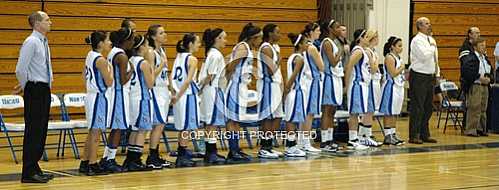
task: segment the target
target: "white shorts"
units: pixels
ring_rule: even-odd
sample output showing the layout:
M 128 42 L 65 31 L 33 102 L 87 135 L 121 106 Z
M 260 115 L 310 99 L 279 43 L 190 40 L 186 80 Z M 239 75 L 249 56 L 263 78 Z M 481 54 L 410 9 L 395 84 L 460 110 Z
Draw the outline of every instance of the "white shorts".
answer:
M 99 129 L 104 130 L 109 127 L 109 124 L 111 111 L 110 103 L 111 103 L 110 99 L 106 94 L 96 93 L 87 93 L 85 100 L 85 111 L 87 123 L 89 129 Z
M 152 104 L 154 112 L 153 115 L 153 124 L 155 125 L 159 125 L 163 124 L 163 125 L 167 124 L 168 121 L 167 121 L 170 104 L 170 96 L 169 91 L 167 87 L 154 87 L 152 90 Z
M 199 104 L 198 99 L 196 94 L 184 94 L 176 103 L 174 106 L 174 120 L 175 128 L 180 131 L 185 130 L 193 130 L 197 129 L 200 123 L 199 112 Z

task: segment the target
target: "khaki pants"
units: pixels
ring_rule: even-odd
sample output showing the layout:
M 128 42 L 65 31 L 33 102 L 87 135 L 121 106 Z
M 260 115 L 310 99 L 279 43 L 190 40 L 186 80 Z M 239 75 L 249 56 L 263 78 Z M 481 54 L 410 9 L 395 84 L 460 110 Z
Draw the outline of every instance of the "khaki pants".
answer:
M 470 134 L 475 135 L 479 132 L 486 133 L 487 116 L 486 116 L 488 100 L 488 87 L 477 84 L 473 84 L 467 94 L 466 103 L 467 108 L 466 123 L 466 129 L 465 134 L 468 135 Z

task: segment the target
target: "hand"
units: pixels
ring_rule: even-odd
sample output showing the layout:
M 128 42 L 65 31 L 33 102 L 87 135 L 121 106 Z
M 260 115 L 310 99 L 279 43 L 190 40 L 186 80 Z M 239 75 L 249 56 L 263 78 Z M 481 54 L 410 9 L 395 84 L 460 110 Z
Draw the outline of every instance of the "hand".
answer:
M 479 78 L 481 84 L 488 85 L 490 83 L 490 79 L 487 77 L 483 77 L 483 76 Z
M 350 47 L 347 43 L 345 46 L 344 44 L 344 51 L 345 53 L 350 51 Z
M 22 86 L 21 88 L 21 84 L 19 84 L 15 86 L 12 93 L 15 95 L 18 95 L 22 93 L 23 91 Z
M 170 103 L 172 105 L 176 104 L 177 98 L 176 96 L 172 96 Z

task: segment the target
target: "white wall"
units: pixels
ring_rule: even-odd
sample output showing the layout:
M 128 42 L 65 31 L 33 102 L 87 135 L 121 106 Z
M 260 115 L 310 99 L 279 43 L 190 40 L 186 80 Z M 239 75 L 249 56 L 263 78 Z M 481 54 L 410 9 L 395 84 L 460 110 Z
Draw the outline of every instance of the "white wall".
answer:
M 379 35 L 379 40 L 380 42 L 377 50 L 380 56 L 382 55 L 383 47 L 384 44 L 390 36 L 394 35 L 402 38 L 403 42 L 403 46 L 404 50 L 402 55 L 402 59 L 405 64 L 409 63 L 408 62 L 408 49 L 409 43 L 410 9 L 410 0 L 373 0 L 373 10 L 369 10 L 367 28 L 372 28 L 378 31 Z

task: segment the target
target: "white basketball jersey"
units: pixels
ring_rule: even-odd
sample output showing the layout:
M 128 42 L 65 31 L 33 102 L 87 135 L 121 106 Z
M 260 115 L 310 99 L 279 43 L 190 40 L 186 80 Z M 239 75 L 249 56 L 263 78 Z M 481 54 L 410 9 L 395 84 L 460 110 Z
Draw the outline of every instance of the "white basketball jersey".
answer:
M 88 93 L 105 93 L 105 92 L 107 88 L 104 80 L 101 73 L 100 72 L 97 67 L 97 62 L 98 58 L 102 57 L 102 54 L 94 51 L 89 51 L 86 58 L 85 71 L 86 84 L 86 88 Z
M 326 67 L 324 72 L 328 72 L 327 70 L 329 69 L 332 74 L 338 77 L 343 77 L 344 75 L 344 71 L 343 64 L 341 61 L 342 58 L 340 58 L 340 60 L 335 67 L 331 63 L 329 63 L 329 59 L 328 59 L 324 48 L 323 47 L 326 41 L 330 42 L 331 46 L 332 44 L 333 54 L 336 56 L 342 56 L 337 53 L 339 53 L 339 49 L 335 43 L 329 38 L 325 38 L 321 43 L 320 48 L 320 54 Z M 329 65 L 329 68 L 326 68 L 328 67 Z
M 363 56 L 362 57 L 356 65 L 355 65 L 351 75 L 352 75 L 352 80 L 355 81 L 359 82 L 360 81 L 369 83 L 371 79 L 370 67 L 369 62 L 369 58 L 365 50 L 360 46 L 355 46 L 352 51 L 359 50 L 361 51 Z
M 301 53 L 294 53 L 288 58 L 287 65 L 287 79 L 290 80 L 291 78 L 291 76 L 294 71 L 296 66 L 294 62 L 298 57 L 301 57 L 303 60 L 303 57 Z M 292 87 L 292 89 L 295 89 L 298 85 L 298 87 L 300 86 L 301 76 L 302 78 L 303 68 L 298 74 L 296 77 Z
M 248 44 L 245 42 L 239 42 L 238 44 L 234 46 L 230 59 L 230 62 L 238 58 L 235 57 L 236 53 L 236 50 L 238 46 L 243 45 L 246 49 L 248 53 L 247 56 L 241 59 L 241 60 L 245 61 L 240 66 L 238 65 L 237 67 L 241 67 L 241 74 L 235 73 L 234 74 L 233 78 L 236 77 L 240 77 L 241 82 L 246 83 L 250 83 L 252 74 L 253 65 L 252 65 L 254 57 L 253 53 L 250 48 Z
M 383 69 L 381 66 L 376 73 L 372 74 L 372 79 L 379 80 L 382 78 L 382 73 L 381 75 L 380 69 Z M 376 52 L 372 49 L 371 48 L 367 48 L 367 52 L 368 50 L 369 52 L 372 56 L 375 61 L 376 59 L 376 62 L 378 62 L 378 60 L 379 56 L 378 56 L 377 52 Z M 377 64 L 378 64 L 378 63 L 374 63 Z
M 222 75 L 223 70 L 225 66 L 225 63 L 223 55 L 219 50 L 215 48 L 211 48 L 208 52 L 205 62 L 202 66 L 199 75 L 198 81 L 202 81 L 205 80 L 212 71 L 216 72 L 216 74 L 212 80 L 211 84 L 210 85 L 214 87 L 219 87 L 220 78 Z
M 147 86 L 146 82 L 144 78 L 144 74 L 140 67 L 144 60 L 144 58 L 140 56 L 134 56 L 130 58 L 130 62 L 132 63 L 134 67 L 134 71 L 130 80 L 130 100 L 133 101 L 138 101 L 144 99 L 150 99 L 151 95 L 150 94 L 150 90 Z
M 258 51 L 258 58 L 260 66 L 258 67 L 258 71 L 257 75 L 259 78 L 263 78 L 264 76 L 268 74 L 269 73 L 264 73 L 264 70 L 268 69 L 267 65 L 262 61 L 264 60 L 262 56 L 264 56 L 262 49 L 267 46 L 271 48 L 272 54 L 272 64 L 279 66 L 280 63 L 279 64 L 280 58 L 279 60 L 280 52 L 280 48 L 278 44 L 270 44 L 269 42 L 265 42 L 263 43 L 262 43 Z M 270 77 L 272 77 L 272 81 L 278 83 L 282 83 L 282 75 L 279 67 L 279 69 Z
M 115 47 L 114 46 L 110 52 L 109 51 L 108 58 L 108 62 L 112 64 L 113 65 L 114 77 L 114 82 L 113 87 L 116 89 L 122 89 L 129 90 L 130 86 L 130 81 L 128 81 L 125 85 L 121 85 L 121 80 L 119 68 L 114 66 L 118 65 L 118 64 L 114 62 L 117 55 L 122 53 L 125 54 L 125 52 L 123 49 Z M 127 64 L 127 70 L 128 72 L 131 68 L 129 66 L 129 64 Z
M 167 71 L 168 73 L 168 68 L 166 65 L 161 71 L 160 76 L 159 74 L 155 81 L 155 87 L 167 87 L 168 85 L 168 76 Z M 159 48 L 159 50 L 154 51 L 155 55 L 155 60 L 154 64 L 156 68 L 157 67 L 161 64 L 161 57 L 164 56 L 166 57 L 166 54 L 163 48 Z M 166 59 L 165 61 L 167 61 Z
M 185 81 L 187 80 L 189 69 L 188 61 L 190 56 L 192 56 L 191 53 L 178 53 L 175 60 L 173 67 L 172 74 L 173 74 L 172 83 L 174 89 L 178 92 Z M 195 79 L 196 74 L 194 72 L 194 77 L 185 92 L 185 94 L 193 94 L 197 93 L 198 89 L 196 84 Z

